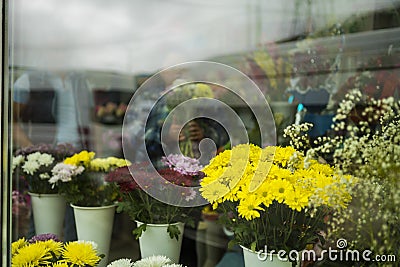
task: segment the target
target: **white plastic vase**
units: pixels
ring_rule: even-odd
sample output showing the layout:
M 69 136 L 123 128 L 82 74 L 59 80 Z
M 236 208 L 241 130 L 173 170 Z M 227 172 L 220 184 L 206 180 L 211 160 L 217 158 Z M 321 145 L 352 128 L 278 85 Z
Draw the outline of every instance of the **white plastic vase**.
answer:
M 243 251 L 244 261 L 245 267 L 292 267 L 292 263 L 286 260 L 282 260 L 275 254 L 270 255 L 269 253 L 266 255 L 263 253 L 260 255 L 245 247 L 241 246 L 241 247 Z M 298 264 L 296 264 L 296 266 L 301 266 Z
M 139 238 L 139 243 L 141 255 L 141 258 L 144 258 L 155 255 L 163 255 L 167 257 L 174 263 L 179 263 L 180 254 L 181 250 L 183 234 L 184 230 L 184 223 L 178 222 L 170 225 L 176 225 L 180 231 L 179 239 L 173 238 L 171 239 L 168 232 L 167 233 L 168 224 L 147 224 L 146 229 Z M 138 227 L 144 223 L 136 221 Z
M 51 233 L 55 234 L 58 238 L 62 239 L 63 235 L 63 226 L 65 215 L 66 203 L 65 199 L 62 195 L 56 194 L 39 194 L 28 192 L 31 197 L 32 209 L 34 221 L 36 235 L 40 234 Z
M 74 212 L 78 240 L 92 241 L 96 243 L 99 254 L 104 254 L 105 256 L 100 262 L 98 266 L 103 267 L 107 266 L 111 239 L 114 219 L 116 205 L 103 206 L 99 207 L 83 207 L 72 205 Z

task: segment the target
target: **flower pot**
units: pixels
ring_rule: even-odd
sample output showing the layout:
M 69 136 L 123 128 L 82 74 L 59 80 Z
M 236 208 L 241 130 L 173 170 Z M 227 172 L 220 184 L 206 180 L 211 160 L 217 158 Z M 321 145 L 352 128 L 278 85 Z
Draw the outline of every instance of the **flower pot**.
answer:
M 277 254 L 271 254 L 268 252 L 267 254 L 263 253 L 259 254 L 245 247 L 241 246 L 243 252 L 245 267 L 292 267 L 292 263 L 285 259 L 281 259 Z M 300 264 L 296 264 L 296 266 L 300 266 Z
M 63 226 L 66 206 L 66 202 L 63 196 L 58 194 L 39 194 L 28 192 L 31 197 L 32 209 L 34 219 L 35 231 L 36 236 L 39 234 L 52 233 L 56 235 L 60 238 L 62 238 L 63 232 Z
M 144 258 L 155 255 L 163 255 L 169 258 L 172 262 L 177 263 L 179 262 L 180 253 L 182 244 L 182 240 L 184 229 L 184 223 L 178 222 L 170 225 L 176 225 L 180 231 L 180 235 L 177 241 L 175 238 L 171 239 L 168 232 L 167 233 L 168 224 L 147 224 L 146 229 L 139 238 L 139 243 L 141 255 L 141 258 Z M 144 223 L 136 221 L 138 227 Z
M 102 267 L 107 266 L 108 262 L 108 258 L 111 238 L 115 211 L 116 205 L 103 206 L 99 207 L 82 207 L 71 204 L 74 210 L 75 220 L 78 240 L 92 241 L 96 243 L 98 247 L 97 248 L 99 253 L 106 255 L 100 262 L 98 266 Z

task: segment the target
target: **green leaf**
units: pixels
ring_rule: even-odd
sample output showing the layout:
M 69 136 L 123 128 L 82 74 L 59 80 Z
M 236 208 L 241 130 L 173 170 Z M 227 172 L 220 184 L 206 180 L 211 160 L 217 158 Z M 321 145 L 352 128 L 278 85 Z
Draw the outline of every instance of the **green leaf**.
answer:
M 228 249 L 232 249 L 234 246 L 238 244 L 237 240 L 233 239 L 231 239 L 228 243 Z
M 250 248 L 252 251 L 256 251 L 256 247 L 257 243 L 255 241 L 251 243 Z
M 175 238 L 177 241 L 179 238 L 179 236 L 181 233 L 179 229 L 176 225 L 168 225 L 167 232 L 168 232 L 171 239 Z
M 117 210 L 116 208 L 117 213 L 120 213 L 124 211 L 124 204 L 126 203 L 120 202 L 119 202 L 117 206 Z
M 187 223 L 186 221 L 186 225 L 192 228 L 195 228 L 196 226 L 194 220 L 192 218 L 188 218 Z
M 132 231 L 133 235 L 135 235 L 136 240 L 139 239 L 140 235 L 141 236 L 144 231 L 146 231 L 147 224 L 143 224 L 141 225 Z

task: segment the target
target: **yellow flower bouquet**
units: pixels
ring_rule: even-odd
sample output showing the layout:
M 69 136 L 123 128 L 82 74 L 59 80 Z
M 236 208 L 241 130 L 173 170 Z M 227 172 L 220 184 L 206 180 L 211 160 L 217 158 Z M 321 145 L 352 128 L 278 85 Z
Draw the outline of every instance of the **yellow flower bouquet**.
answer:
M 59 267 L 83 266 L 90 267 L 97 266 L 103 256 L 98 253 L 96 243 L 89 241 L 76 241 L 64 243 L 59 240 L 54 234 L 43 234 L 41 235 L 35 236 L 29 240 L 22 238 L 12 243 L 12 267 L 38 266 Z
M 214 208 L 220 212 L 220 221 L 229 229 L 234 232 L 233 242 L 254 250 L 263 250 L 267 246 L 269 250 L 299 251 L 305 249 L 308 244 L 316 243 L 320 238 L 320 232 L 325 229 L 325 221 L 328 215 L 334 210 L 345 208 L 351 197 L 349 190 L 353 181 L 353 177 L 343 175 L 330 166 L 313 159 L 306 159 L 301 152 L 297 151 L 292 147 L 280 147 L 270 146 L 262 148 L 252 144 L 241 144 L 221 153 L 211 160 L 208 166 L 203 169 L 205 176 L 201 183 L 202 196 L 210 202 Z
M 118 193 L 115 189 L 115 187 L 105 181 L 105 175 L 116 168 L 126 166 L 130 164 L 130 162 L 124 159 L 114 157 L 100 158 L 95 158 L 95 153 L 84 150 L 65 159 L 62 163 L 58 163 L 52 170 L 52 176 L 48 182 L 54 186 L 57 185 L 60 193 L 65 195 L 67 201 L 74 205 L 90 207 L 103 206 L 114 204 L 118 197 Z

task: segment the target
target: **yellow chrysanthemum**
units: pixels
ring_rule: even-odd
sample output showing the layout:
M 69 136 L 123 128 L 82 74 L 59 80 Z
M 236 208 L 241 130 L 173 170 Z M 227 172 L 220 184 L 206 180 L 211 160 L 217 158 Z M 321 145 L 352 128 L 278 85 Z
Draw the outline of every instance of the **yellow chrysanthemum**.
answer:
M 307 179 L 314 179 L 314 174 L 315 174 L 313 170 L 311 168 L 303 169 L 305 168 L 301 168 L 297 170 L 295 170 L 297 171 L 293 174 L 299 177 L 301 177 Z
M 277 179 L 279 180 L 274 180 L 270 183 L 271 193 L 274 197 L 274 199 L 280 203 L 282 203 L 287 197 L 289 195 L 293 193 L 293 188 L 292 184 L 287 181 L 283 179 Z
M 254 218 L 259 215 L 259 207 L 268 208 L 275 199 L 279 203 L 284 203 L 294 210 L 299 211 L 310 205 L 316 207 L 323 205 L 331 207 L 344 207 L 351 198 L 349 191 L 351 177 L 345 178 L 341 175 L 335 173 L 335 168 L 312 159 L 304 163 L 304 155 L 292 147 L 279 147 L 271 146 L 263 149 L 252 144 L 241 144 L 214 157 L 204 169 L 205 176 L 202 181 L 200 190 L 204 198 L 213 204 L 213 208 L 226 201 L 233 202 L 238 202 L 242 212 L 246 214 L 247 218 Z M 255 200 L 258 204 L 254 205 Z
M 85 150 L 84 150 L 79 153 L 65 159 L 64 162 L 65 164 L 69 164 L 71 165 L 88 167 L 92 159 L 94 158 L 95 154 L 94 152 L 89 152 Z
M 201 183 L 203 187 L 204 186 L 217 180 L 218 180 L 218 178 L 224 174 L 227 168 L 228 167 L 224 167 L 222 168 L 218 168 L 208 172 L 203 172 L 207 175 L 202 179 Z
M 65 245 L 65 246 L 62 252 L 63 257 L 65 262 L 70 263 L 74 265 L 81 266 L 87 266 L 85 265 L 93 266 L 97 264 L 101 259 L 93 248 L 93 245 L 89 243 L 79 242 L 70 242 Z
M 301 188 L 296 188 L 292 193 L 287 195 L 284 203 L 288 205 L 292 210 L 296 210 L 300 212 L 303 208 L 307 207 L 309 202 L 309 195 L 306 191 L 299 189 Z
M 215 168 L 224 167 L 225 167 L 230 163 L 232 151 L 230 150 L 226 150 L 221 153 L 220 153 L 210 161 L 209 165 L 205 167 L 203 171 L 206 172 L 210 169 L 211 170 Z
M 283 148 L 279 146 L 275 152 L 274 162 L 275 162 L 283 166 L 285 168 L 288 162 L 296 151 L 293 147 L 285 147 Z
M 109 170 L 110 166 L 110 164 L 108 160 L 104 158 L 95 158 L 97 159 L 93 159 L 90 163 L 90 165 L 89 167 L 91 171 L 100 172 L 105 172 Z
M 250 195 L 249 197 L 241 201 L 240 202 L 238 206 L 238 211 L 239 215 L 249 221 L 255 218 L 261 217 L 259 211 L 264 211 L 264 209 L 259 206 L 261 203 L 259 199 L 254 195 Z
M 272 166 L 272 162 L 264 161 L 263 162 L 259 162 L 255 167 L 254 174 L 250 182 L 249 186 L 249 190 L 250 192 L 254 192 L 259 187 L 260 187 L 263 182 L 267 179 L 268 175 L 269 172 Z
M 220 183 L 233 190 L 238 184 L 240 180 L 243 176 L 245 172 L 245 165 L 243 169 L 242 167 L 244 166 L 232 166 L 230 167 L 225 169 L 225 172 L 219 177 L 217 179 L 219 182 Z
M 58 262 L 54 263 L 50 266 L 55 267 L 69 267 L 69 265 L 67 263 L 63 262 Z
M 119 167 L 130 166 L 131 164 L 132 163 L 128 160 L 120 158 L 116 158 L 115 163 L 114 161 L 113 165 L 118 168 Z
M 11 248 L 12 252 L 12 256 L 18 252 L 19 250 L 20 249 L 26 246 L 27 244 L 28 246 L 28 243 L 25 238 L 21 238 L 16 241 L 12 243 Z
M 334 171 L 334 168 L 327 164 L 315 163 L 317 164 L 313 164 L 312 168 L 317 172 L 322 175 L 333 175 Z
M 240 188 L 240 187 L 237 186 L 233 188 L 234 189 L 229 190 L 229 192 L 223 196 L 223 201 L 227 201 L 234 202 L 239 200 L 238 196 L 238 192 Z
M 268 146 L 264 148 L 263 147 L 262 152 L 260 158 L 261 161 L 273 161 L 275 156 L 275 152 L 277 149 L 277 147 L 273 146 Z
M 18 253 L 15 254 L 12 258 L 12 267 L 17 267 L 36 266 L 49 264 L 52 257 L 51 253 L 49 253 L 50 249 L 42 242 L 38 242 L 36 243 L 30 244 L 19 249 Z
M 263 204 L 265 207 L 269 207 L 269 205 L 271 205 L 274 199 L 274 197 L 271 192 L 270 187 L 270 181 L 264 181 L 264 182 L 254 193 L 257 197 Z
M 260 161 L 262 153 L 262 149 L 260 147 L 253 144 L 250 144 L 250 149 L 249 160 L 250 162 L 254 162 L 258 163 Z
M 200 190 L 201 191 L 201 195 L 211 203 L 217 202 L 217 200 L 221 199 L 222 201 L 222 197 L 228 193 L 229 193 L 230 189 L 217 181 L 214 182 L 202 187 Z
M 290 170 L 286 169 L 279 168 L 277 165 L 272 165 L 268 174 L 269 178 L 274 179 L 279 179 L 290 176 L 293 173 Z
M 313 182 L 314 180 L 314 187 L 317 188 L 322 189 L 329 185 L 333 184 L 334 182 L 334 181 L 331 176 L 326 176 L 314 175 L 313 178 L 314 176 Z
M 61 254 L 61 252 L 63 245 L 61 242 L 59 242 L 52 240 L 41 241 L 49 250 L 49 251 L 54 253 L 56 257 L 59 257 Z
M 94 159 L 96 153 L 84 150 L 79 153 L 75 154 L 72 156 L 65 159 L 64 163 L 76 166 L 83 166 L 90 171 L 101 172 L 106 172 L 111 170 L 109 169 L 128 166 L 132 163 L 127 160 L 115 157 L 99 158 Z

